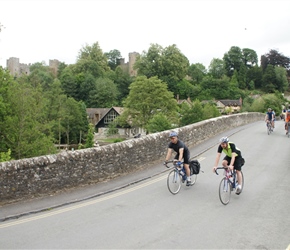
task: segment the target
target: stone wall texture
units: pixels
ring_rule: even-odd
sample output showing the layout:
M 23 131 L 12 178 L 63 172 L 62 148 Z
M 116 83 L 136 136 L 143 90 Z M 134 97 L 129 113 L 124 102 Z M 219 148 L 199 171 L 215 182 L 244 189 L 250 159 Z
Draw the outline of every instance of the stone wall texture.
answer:
M 133 139 L 100 147 L 64 152 L 57 154 L 4 162 L 0 163 L 0 191 L 1 203 L 8 203 L 12 201 L 21 200 L 51 194 L 58 191 L 85 185 L 97 183 L 109 180 L 128 173 L 148 167 L 155 161 L 164 159 L 169 141 L 168 137 L 169 131 L 163 131 L 163 132 L 151 134 L 137 139 Z M 205 140 L 222 132 L 233 128 L 264 119 L 264 114 L 260 113 L 241 113 L 232 115 L 219 117 L 210 119 L 179 128 L 175 130 L 186 144 L 190 148 L 197 144 L 201 143 Z

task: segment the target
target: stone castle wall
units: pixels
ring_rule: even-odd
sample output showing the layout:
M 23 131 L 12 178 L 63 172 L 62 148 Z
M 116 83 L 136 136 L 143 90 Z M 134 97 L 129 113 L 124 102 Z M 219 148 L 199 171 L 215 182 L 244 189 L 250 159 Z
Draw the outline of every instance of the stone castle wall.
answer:
M 168 130 L 163 132 L 151 134 L 137 139 L 133 139 L 100 147 L 65 152 L 57 154 L 4 162 L 0 163 L 0 191 L 1 203 L 6 202 L 30 198 L 53 193 L 63 189 L 76 187 L 84 185 L 106 181 L 125 175 L 130 172 L 152 166 L 152 162 L 164 159 L 168 143 Z M 180 137 L 190 148 L 215 135 L 233 128 L 264 119 L 264 114 L 260 113 L 243 113 L 227 116 L 223 116 L 203 121 L 177 129 Z

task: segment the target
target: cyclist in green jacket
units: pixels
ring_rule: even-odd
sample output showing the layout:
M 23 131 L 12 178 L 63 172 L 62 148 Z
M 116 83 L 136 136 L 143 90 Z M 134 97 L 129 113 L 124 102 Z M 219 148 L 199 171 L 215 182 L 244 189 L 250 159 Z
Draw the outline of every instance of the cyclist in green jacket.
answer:
M 241 168 L 243 164 L 242 162 L 243 158 L 242 159 L 241 151 L 236 147 L 234 143 L 230 142 L 228 137 L 222 137 L 220 140 L 220 144 L 218 147 L 215 163 L 214 167 L 213 168 L 213 173 L 217 169 L 221 154 L 223 151 L 226 155 L 222 161 L 222 165 L 224 168 L 228 168 L 231 170 L 235 169 L 237 174 L 238 186 L 236 190 L 236 194 L 240 194 L 242 181 Z

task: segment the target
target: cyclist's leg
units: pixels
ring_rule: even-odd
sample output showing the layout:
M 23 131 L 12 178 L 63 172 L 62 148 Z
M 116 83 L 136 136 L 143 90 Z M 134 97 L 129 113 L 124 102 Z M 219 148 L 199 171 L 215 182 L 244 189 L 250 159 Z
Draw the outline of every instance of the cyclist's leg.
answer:
M 224 168 L 228 168 L 229 164 L 231 160 L 231 158 L 227 156 L 226 156 L 223 158 L 222 165 Z
M 190 154 L 188 153 L 183 155 L 184 159 L 183 157 L 184 166 L 186 173 L 187 177 L 190 177 L 190 169 L 189 165 L 190 159 Z
M 235 158 L 234 168 L 236 171 L 236 176 L 238 183 L 238 189 L 236 186 L 236 190 L 239 194 L 241 192 L 242 186 L 242 180 L 243 182 L 242 178 L 241 167 L 242 164 L 241 163 L 242 157 L 240 156 Z
M 190 185 L 191 183 L 190 171 L 189 162 L 190 156 L 189 154 L 185 154 L 184 157 L 184 167 L 186 172 L 187 178 L 187 185 Z

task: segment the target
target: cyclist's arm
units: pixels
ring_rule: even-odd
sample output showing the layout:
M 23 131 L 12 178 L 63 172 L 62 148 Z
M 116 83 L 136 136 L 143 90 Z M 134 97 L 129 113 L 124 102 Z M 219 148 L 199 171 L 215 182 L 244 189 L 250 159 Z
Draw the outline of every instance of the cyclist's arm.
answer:
M 216 156 L 215 162 L 213 170 L 214 172 L 218 166 L 218 164 L 220 159 L 221 153 L 218 152 Z
M 179 157 L 178 161 L 182 161 L 183 158 L 184 148 L 180 148 L 179 151 Z
M 229 164 L 230 169 L 233 169 L 234 164 L 235 160 L 235 159 L 237 155 L 234 151 L 232 154 L 230 165 Z
M 172 150 L 172 148 L 168 148 L 167 153 L 165 160 L 165 161 L 169 161 L 170 157 L 171 158 L 173 148 Z

